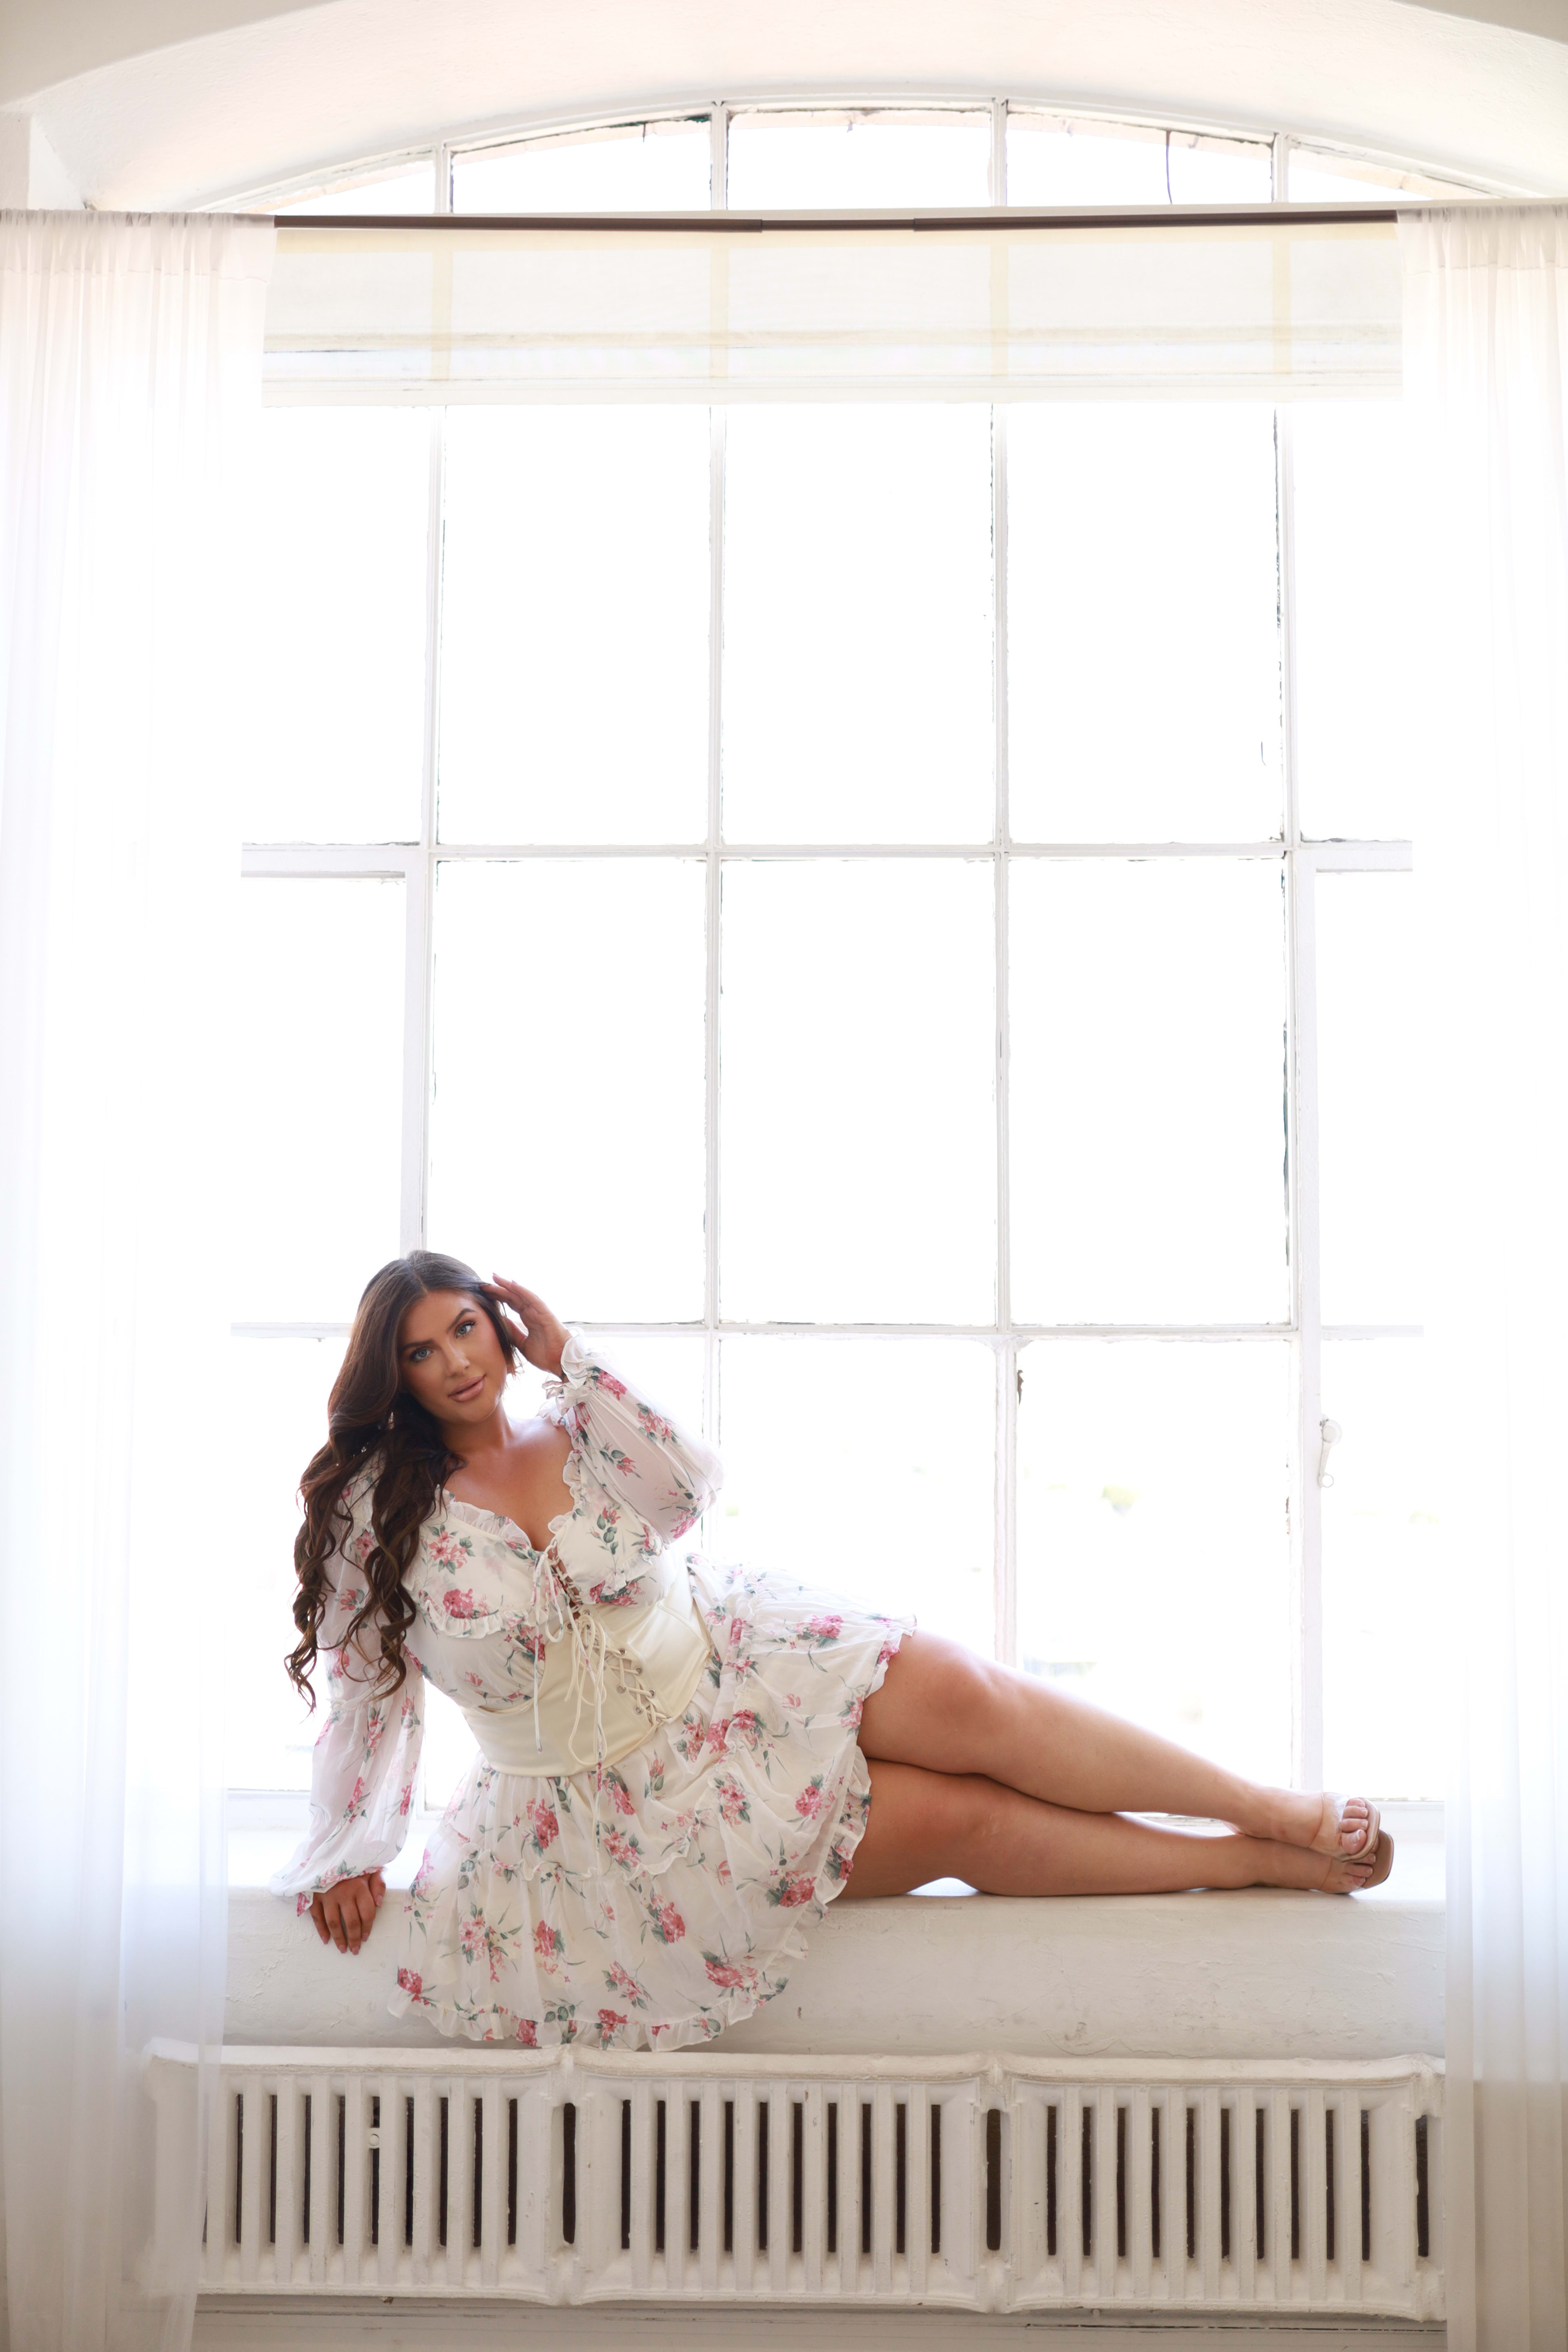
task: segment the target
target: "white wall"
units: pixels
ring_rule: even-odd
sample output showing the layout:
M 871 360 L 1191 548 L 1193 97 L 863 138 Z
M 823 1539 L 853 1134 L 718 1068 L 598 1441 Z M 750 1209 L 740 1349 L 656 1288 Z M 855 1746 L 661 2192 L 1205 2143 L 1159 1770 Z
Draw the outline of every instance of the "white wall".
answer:
M 0 107 L 26 102 L 89 202 L 115 206 L 190 205 L 426 138 L 436 131 L 739 94 L 996 92 L 1267 128 L 1279 125 L 1542 194 L 1568 193 L 1568 0 L 1476 0 L 1510 25 L 1401 0 L 337 0 L 293 10 L 254 0 L 11 0 L 0 45 Z
M 0 208 L 79 209 L 82 196 L 60 163 L 37 117 L 24 111 L 0 115 Z

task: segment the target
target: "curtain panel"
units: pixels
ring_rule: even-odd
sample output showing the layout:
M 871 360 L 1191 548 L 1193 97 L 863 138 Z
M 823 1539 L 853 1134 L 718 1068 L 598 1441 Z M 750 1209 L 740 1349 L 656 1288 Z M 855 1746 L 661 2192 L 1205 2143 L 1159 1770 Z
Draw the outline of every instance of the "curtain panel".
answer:
M 231 481 L 258 400 L 271 227 L 229 218 L 11 213 L 0 215 L 0 2187 L 8 2352 L 178 2352 L 189 2340 L 201 2236 L 203 2098 L 221 2035 L 226 1922 L 219 1679 L 226 1327 L 224 961 L 239 844 L 225 783 L 236 713 L 248 690 L 225 642 Z M 161 2140 L 171 2234 L 150 2243 L 154 2120 L 143 2061 L 159 2039 L 202 2055 L 173 2095 Z
M 1001 400 L 1133 396 L 1264 399 L 1399 391 L 1400 265 L 1394 225 L 1290 221 L 1042 229 L 992 221 L 961 227 L 713 226 L 696 215 L 690 226 L 282 228 L 268 315 L 266 370 L 268 399 L 453 401 Z
M 1426 212 L 1403 217 L 1406 404 L 1428 491 L 1429 674 L 1401 682 L 1422 740 L 1429 797 L 1418 845 L 1430 943 L 1424 977 L 1430 1005 L 1432 1395 L 1441 1400 L 1455 1763 L 1449 1795 L 1447 2155 L 1448 2341 L 1454 2352 L 1557 2352 L 1568 2339 L 1568 1553 L 1558 1487 L 1568 1409 L 1568 1234 L 1561 1199 L 1568 1136 L 1563 1073 L 1568 1003 L 1568 206 Z

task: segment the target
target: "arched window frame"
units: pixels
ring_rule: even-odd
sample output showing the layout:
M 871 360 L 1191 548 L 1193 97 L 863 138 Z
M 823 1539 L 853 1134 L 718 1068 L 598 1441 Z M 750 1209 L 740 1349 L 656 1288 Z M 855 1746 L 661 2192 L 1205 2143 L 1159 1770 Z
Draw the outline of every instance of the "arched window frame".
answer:
M 1278 467 L 1285 719 L 1283 840 L 1223 845 L 1226 853 L 1279 860 L 1286 888 L 1290 1315 L 1284 1325 L 1148 1327 L 1142 1334 L 1169 1339 L 1288 1340 L 1294 1371 L 1288 1484 L 1292 1564 L 1293 1775 L 1300 1785 L 1319 1785 L 1324 1774 L 1321 1468 L 1326 1473 L 1322 1366 L 1324 1343 L 1418 1338 L 1415 1326 L 1326 1326 L 1320 1309 L 1315 904 L 1320 876 L 1409 872 L 1414 854 L 1409 839 L 1318 840 L 1302 834 L 1297 805 L 1291 695 L 1293 475 L 1290 413 L 1279 411 Z M 427 722 L 418 840 L 328 845 L 252 841 L 243 852 L 246 877 L 395 877 L 405 886 L 406 916 L 400 1247 L 425 1244 L 431 1094 L 432 920 L 437 865 L 467 856 L 573 856 L 582 845 L 487 845 L 481 854 L 438 839 L 434 712 Z M 996 1465 L 994 1532 L 995 1654 L 1017 1662 L 1016 1471 L 1018 1411 L 1029 1347 L 1141 1336 L 1136 1325 L 1033 1327 L 1015 1319 L 1009 1297 L 1008 964 L 1005 919 L 996 929 L 997 1312 L 994 1324 L 940 1328 L 991 1345 L 995 1360 Z M 701 856 L 707 875 L 705 1297 L 702 1324 L 640 1325 L 644 1332 L 701 1333 L 707 1433 L 719 1443 L 720 1350 L 726 1334 L 761 1328 L 725 1321 L 719 1304 L 719 890 L 724 861 L 759 850 L 721 838 L 717 714 L 722 691 L 722 635 L 717 584 L 711 617 L 712 721 L 706 835 L 700 844 L 669 845 L 665 855 Z M 371 159 L 343 171 L 228 199 L 224 208 L 289 210 L 308 196 L 365 211 L 383 175 L 430 164 L 437 212 L 453 210 L 453 172 L 462 159 L 530 142 L 633 127 L 626 116 L 519 125 Z M 1016 844 L 1007 826 L 1006 704 L 1006 414 L 995 410 L 993 523 L 996 561 L 997 739 L 995 832 L 990 847 L 999 909 L 1007 904 L 1002 877 L 1015 857 L 1084 856 L 1085 844 Z M 1365 176 L 1367 202 L 1396 194 L 1405 201 L 1484 193 L 1399 159 L 1345 152 L 1347 170 Z M 991 202 L 1005 205 L 1008 111 L 1041 112 L 1034 103 L 956 96 L 916 101 L 921 112 L 987 110 L 992 124 Z M 665 108 L 641 121 L 708 123 L 714 206 L 722 205 L 731 120 L 745 100 Z M 435 677 L 441 616 L 440 530 L 430 531 L 426 658 L 427 680 Z M 1289 199 L 1292 155 L 1309 144 L 1283 128 L 1267 135 L 1275 201 Z M 1117 116 L 1116 121 L 1190 138 L 1259 140 L 1255 130 Z M 800 111 L 910 110 L 910 99 L 802 95 Z M 1216 844 L 1110 844 L 1117 856 L 1176 857 L 1215 855 Z M 443 412 L 430 412 L 431 514 L 441 514 Z M 346 1326 L 244 1323 L 236 1336 L 335 1336 Z M 724 506 L 724 430 L 715 415 L 710 493 L 716 515 Z M 924 1326 L 822 1325 L 822 1333 L 915 1335 Z M 833 857 L 896 856 L 887 844 L 831 845 Z M 773 854 L 798 857 L 812 851 L 792 844 Z M 951 850 L 973 858 L 973 843 Z

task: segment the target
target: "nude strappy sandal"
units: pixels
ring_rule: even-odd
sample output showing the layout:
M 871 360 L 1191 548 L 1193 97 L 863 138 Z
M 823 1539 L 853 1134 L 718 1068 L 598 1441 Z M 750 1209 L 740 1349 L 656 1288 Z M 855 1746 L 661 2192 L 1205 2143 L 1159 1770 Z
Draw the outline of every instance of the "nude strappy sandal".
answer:
M 1394 1843 L 1391 1835 L 1380 1832 L 1374 1855 L 1371 1861 L 1368 1876 L 1357 1886 L 1347 1891 L 1353 1893 L 1365 1892 L 1383 1884 L 1391 1874 L 1394 1854 Z
M 1378 1852 L 1381 1832 L 1379 1807 L 1367 1800 L 1369 1817 L 1366 1833 L 1358 1846 L 1352 1849 L 1343 1847 L 1339 1842 L 1344 1806 L 1351 1800 L 1338 1792 L 1324 1792 L 1323 1801 L 1325 1808 L 1332 1807 L 1331 1825 L 1326 1832 L 1321 1821 L 1318 1834 L 1310 1841 L 1310 1851 L 1339 1860 L 1351 1861 L 1369 1860 Z M 1388 1875 L 1386 1867 L 1381 1875 Z

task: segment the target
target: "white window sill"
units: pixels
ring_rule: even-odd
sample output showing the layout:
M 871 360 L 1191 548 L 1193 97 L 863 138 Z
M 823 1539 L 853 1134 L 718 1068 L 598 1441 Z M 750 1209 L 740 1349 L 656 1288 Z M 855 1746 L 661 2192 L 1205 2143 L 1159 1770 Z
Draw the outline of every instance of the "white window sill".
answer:
M 1023 1900 L 982 1896 L 946 1880 L 912 1896 L 832 1905 L 784 1994 L 723 2038 L 735 2051 L 942 2053 L 994 2050 L 1069 2056 L 1373 2058 L 1443 2052 L 1444 1932 L 1441 1807 L 1387 1808 L 1398 1851 L 1392 1878 L 1372 1895 L 1343 1901 L 1260 1889 L 1175 1895 Z M 420 2020 L 386 2014 L 398 1938 L 392 1904 L 359 1958 L 325 1948 L 265 1883 L 296 1843 L 300 1823 L 276 1820 L 288 1799 L 239 1806 L 230 1838 L 230 1948 L 226 2042 L 249 2044 L 439 2046 L 440 2037 Z M 405 1887 L 418 1864 L 426 1826 L 417 1820 L 388 1886 Z

